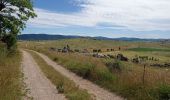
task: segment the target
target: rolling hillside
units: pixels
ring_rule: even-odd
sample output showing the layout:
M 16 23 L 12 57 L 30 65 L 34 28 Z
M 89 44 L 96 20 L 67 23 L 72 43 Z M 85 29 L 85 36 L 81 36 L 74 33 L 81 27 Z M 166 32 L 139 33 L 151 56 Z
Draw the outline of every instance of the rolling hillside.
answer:
M 86 36 L 82 37 L 84 36 L 79 36 L 69 35 L 71 36 L 67 35 L 55 35 L 41 34 L 21 34 L 23 35 L 19 35 L 18 38 L 20 40 L 55 40 L 64 39 L 68 39 L 83 38 L 90 38 L 98 40 L 111 40 L 126 41 L 150 41 L 148 42 L 152 41 L 150 42 L 159 41 L 170 41 L 170 40 L 162 39 L 147 39 L 133 38 L 122 37 L 118 38 L 114 38 L 100 37 L 101 36 L 97 37 L 92 37 Z

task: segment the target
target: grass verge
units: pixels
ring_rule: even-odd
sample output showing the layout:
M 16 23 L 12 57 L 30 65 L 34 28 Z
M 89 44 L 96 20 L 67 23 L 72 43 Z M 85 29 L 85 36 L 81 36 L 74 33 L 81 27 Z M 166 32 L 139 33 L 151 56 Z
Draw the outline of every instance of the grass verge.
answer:
M 63 94 L 70 100 L 92 100 L 91 96 L 89 96 L 91 95 L 87 93 L 87 91 L 80 89 L 78 89 L 80 88 L 76 86 L 75 83 L 64 76 L 62 75 L 51 66 L 50 66 L 40 57 L 35 53 L 31 51 L 29 51 L 32 55 L 40 67 L 43 72 L 50 81 L 55 85 L 57 90 L 61 93 L 65 93 Z
M 21 54 L 17 51 L 16 53 L 12 54 L 8 54 L 7 50 L 5 49 L 3 48 L 5 47 L 0 47 L 0 100 L 21 100 L 23 95 L 22 86 L 21 78 L 22 76 L 20 64 L 21 60 Z

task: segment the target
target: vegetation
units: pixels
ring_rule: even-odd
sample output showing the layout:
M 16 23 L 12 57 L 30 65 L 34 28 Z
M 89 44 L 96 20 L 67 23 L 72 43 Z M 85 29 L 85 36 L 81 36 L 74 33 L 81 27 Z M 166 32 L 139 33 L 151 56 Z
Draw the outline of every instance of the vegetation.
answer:
M 21 75 L 22 77 L 20 66 L 21 56 L 19 52 L 16 48 L 17 39 L 17 35 L 19 34 L 21 30 L 25 28 L 25 24 L 28 19 L 36 17 L 35 13 L 34 12 L 31 0 L 0 0 L 0 100 L 19 100 L 21 99 L 23 94 L 22 88 Z
M 40 67 L 41 69 L 50 81 L 55 85 L 59 92 L 60 93 L 64 93 L 66 97 L 70 100 L 92 100 L 92 97 L 91 99 L 90 94 L 87 93 L 87 91 L 80 89 L 75 85 L 75 83 L 64 76 L 62 75 L 58 72 L 51 66 L 50 66 L 40 57 L 35 53 L 30 51 L 29 51 L 33 56 Z
M 163 85 L 158 88 L 159 95 L 159 99 L 167 100 L 170 99 L 170 86 L 168 85 Z
M 11 49 L 12 46 L 16 44 L 16 40 L 17 36 L 20 32 L 21 30 L 25 28 L 25 24 L 28 19 L 30 18 L 34 18 L 36 16 L 34 12 L 31 0 L 0 0 L 0 41 L 4 41 L 2 42 L 7 43 L 7 48 L 10 49 Z
M 170 74 L 169 67 L 168 69 L 156 68 L 148 66 L 146 67 L 146 71 L 144 79 L 144 85 L 143 82 L 143 64 L 136 64 L 130 61 L 134 57 L 137 55 L 142 56 L 147 56 L 157 58 L 160 60 L 158 61 L 153 61 L 152 63 L 156 62 L 160 63 L 165 62 L 169 62 L 169 56 L 164 52 L 160 51 L 150 52 L 142 52 L 126 50 L 126 48 L 133 48 L 141 46 L 145 48 L 169 48 L 165 45 L 163 46 L 159 44 L 159 42 L 150 43 L 146 42 L 143 43 L 139 42 L 133 42 L 111 41 L 97 40 L 85 39 L 70 39 L 66 40 L 52 41 L 27 42 L 19 43 L 21 47 L 30 49 L 38 51 L 47 55 L 53 60 L 80 76 L 93 82 L 99 85 L 104 88 L 116 93 L 130 100 L 161 100 L 165 97 L 170 94 L 168 89 L 170 82 L 169 78 Z M 54 50 L 50 50 L 51 47 L 57 48 L 61 48 L 67 45 L 67 43 L 70 47 L 70 49 L 78 49 L 80 50 L 93 48 L 96 49 L 101 49 L 101 54 L 109 54 L 114 56 L 121 53 L 122 54 L 130 59 L 128 62 L 118 61 L 114 59 L 97 58 L 90 56 L 85 55 L 81 53 L 64 53 L 58 52 Z M 118 48 L 121 47 L 121 50 L 109 51 L 110 52 L 103 51 L 112 48 Z M 83 41 L 83 45 L 79 43 Z M 166 86 L 166 88 L 162 88 L 162 86 Z
M 170 49 L 166 49 L 158 48 L 132 48 L 128 50 L 135 51 L 142 52 L 140 51 L 144 52 L 148 52 L 159 51 L 166 52 L 170 52 Z
M 55 52 L 51 53 L 46 51 L 40 51 L 42 52 L 49 56 L 49 57 L 53 59 L 58 59 L 55 61 L 62 65 L 66 68 L 70 70 L 80 76 L 84 78 L 92 81 L 96 83 L 96 84 L 105 85 L 102 83 L 110 84 L 108 83 L 114 82 L 115 78 L 115 76 L 109 72 L 109 71 L 101 61 L 100 63 L 100 60 L 85 56 L 79 55 L 79 56 L 72 54 L 59 54 L 61 53 L 56 54 Z
M 22 85 L 23 85 L 21 81 L 22 75 L 20 66 L 21 56 L 19 52 L 17 51 L 16 53 L 10 54 L 9 53 L 0 42 L 1 47 L 0 45 L 0 100 L 20 100 L 22 99 L 22 95 L 24 94 L 22 90 Z

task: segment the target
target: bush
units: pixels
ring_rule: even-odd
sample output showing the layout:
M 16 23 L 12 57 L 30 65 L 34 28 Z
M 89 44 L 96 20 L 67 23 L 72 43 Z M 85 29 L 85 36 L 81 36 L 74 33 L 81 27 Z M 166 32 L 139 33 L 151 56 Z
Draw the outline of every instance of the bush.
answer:
M 117 61 L 113 62 L 107 62 L 106 65 L 110 71 L 110 72 L 117 71 L 121 72 L 123 68 L 123 66 L 120 61 L 115 60 Z
M 115 76 L 106 69 L 96 69 L 96 74 L 98 78 L 97 81 L 104 83 L 105 82 L 112 82 L 117 78 Z
M 82 77 L 86 79 L 89 79 L 91 75 L 91 74 L 93 71 L 95 67 L 93 64 L 89 63 L 79 63 L 81 62 L 77 63 L 79 62 L 69 61 L 71 62 L 68 62 L 67 66 L 69 66 L 68 70 L 69 69 L 73 72 Z
M 11 51 L 15 50 L 14 51 L 16 50 L 17 36 L 14 34 L 10 34 L 5 36 L 4 36 L 2 40 L 5 44 L 6 42 L 7 49 Z
M 58 61 L 58 58 L 56 57 L 52 60 L 54 61 Z
M 170 85 L 163 85 L 161 86 L 160 86 L 158 90 L 159 94 L 159 100 L 170 100 Z
M 64 84 L 62 80 L 57 86 L 57 89 L 59 93 L 64 93 Z

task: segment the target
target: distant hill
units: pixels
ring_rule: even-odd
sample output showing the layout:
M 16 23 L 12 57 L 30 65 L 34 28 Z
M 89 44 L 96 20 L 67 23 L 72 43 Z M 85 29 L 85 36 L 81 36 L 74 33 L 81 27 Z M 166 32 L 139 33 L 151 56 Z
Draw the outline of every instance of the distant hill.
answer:
M 118 38 L 114 38 L 100 37 L 94 37 L 95 39 L 100 40 L 111 40 L 124 41 L 151 41 L 151 42 L 164 40 L 166 39 L 148 39 L 134 38 L 122 37 Z
M 81 36 L 75 36 L 61 35 L 55 35 L 41 34 L 21 34 L 23 35 L 19 35 L 18 38 L 20 40 L 28 40 L 32 41 L 37 40 L 54 40 L 67 39 L 82 38 L 89 38 L 99 40 L 112 40 L 127 41 L 161 41 L 165 39 L 147 39 L 133 38 L 122 37 L 120 38 L 114 38 L 100 37 L 90 37 L 86 36 L 88 37 L 83 36 L 85 37 Z
M 19 35 L 18 38 L 20 40 L 56 40 L 63 39 L 67 39 L 80 38 L 80 36 L 70 36 L 58 35 L 54 35 L 40 34 L 22 34 L 24 35 Z

